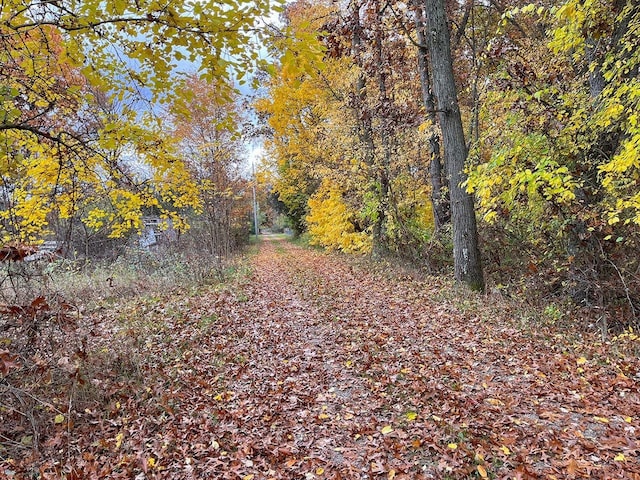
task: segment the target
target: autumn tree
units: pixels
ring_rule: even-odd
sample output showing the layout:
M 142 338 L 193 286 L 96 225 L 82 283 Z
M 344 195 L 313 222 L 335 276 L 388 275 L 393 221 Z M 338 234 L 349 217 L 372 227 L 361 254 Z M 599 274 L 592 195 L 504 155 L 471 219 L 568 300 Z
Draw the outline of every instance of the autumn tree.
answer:
M 2 85 L 0 96 L 0 153 L 6 160 L 3 164 L 4 238 L 39 239 L 47 230 L 48 216 L 53 213 L 65 219 L 78 212 L 83 203 L 83 221 L 92 228 L 108 227 L 113 237 L 140 228 L 143 209 L 156 208 L 180 226 L 180 209 L 198 203 L 197 191 L 183 163 L 176 156 L 176 146 L 162 134 L 156 118 L 140 115 L 145 103 L 153 114 L 152 102 L 162 101 L 173 94 L 174 76 L 179 62 L 184 60 L 201 64 L 200 75 L 205 80 L 217 79 L 222 96 L 231 91 L 230 80 L 235 67 L 240 78 L 246 71 L 246 66 L 259 58 L 255 49 L 248 49 L 260 16 L 270 11 L 269 1 L 227 4 L 214 1 L 168 5 L 151 0 L 134 2 L 38 2 L 11 0 L 0 5 L 0 57 Z M 108 115 L 95 108 L 97 91 L 112 98 L 121 109 Z M 123 165 L 133 163 L 144 166 L 144 175 L 132 175 Z
M 351 47 L 350 55 L 359 68 L 360 73 L 351 104 L 359 124 L 359 135 L 366 152 L 365 163 L 372 166 L 372 196 L 377 206 L 373 231 L 374 241 L 384 250 L 403 254 L 411 250 L 413 256 L 425 247 L 421 240 L 430 235 L 432 220 L 429 220 L 429 234 L 425 235 L 425 229 L 419 228 L 415 209 L 406 209 L 411 190 L 405 190 L 409 185 L 413 185 L 413 189 L 428 195 L 428 189 L 424 183 L 427 177 L 424 167 L 430 160 L 423 152 L 425 140 L 423 134 L 416 135 L 416 130 L 423 118 L 420 103 L 420 83 L 416 68 L 417 56 L 405 22 L 406 6 L 400 2 L 354 2 L 333 28 L 335 36 L 350 34 Z
M 413 20 L 415 28 L 418 68 L 425 116 L 430 123 L 429 128 L 428 148 L 429 156 L 429 170 L 431 186 L 431 197 L 434 215 L 434 225 L 437 230 L 449 223 L 451 218 L 448 181 L 443 168 L 439 134 L 436 129 L 436 109 L 433 95 L 429 62 L 424 6 L 424 2 L 417 0 L 414 3 Z
M 427 34 L 433 80 L 433 89 L 436 101 L 443 142 L 445 167 L 450 180 L 453 235 L 455 276 L 457 280 L 466 284 L 475 290 L 482 290 L 484 286 L 480 255 L 473 198 L 466 190 L 464 185 L 466 178 L 464 171 L 467 154 L 467 146 L 465 141 L 454 76 L 447 19 L 443 0 L 432 0 L 425 3 Z
M 486 83 L 485 101 L 480 110 L 481 139 L 472 156 L 479 164 L 470 171 L 470 186 L 477 196 L 487 228 L 500 227 L 532 271 L 549 273 L 548 287 L 567 293 L 582 306 L 600 306 L 612 302 L 619 303 L 633 318 L 637 301 L 632 293 L 637 246 L 634 201 L 636 178 L 634 171 L 637 158 L 634 116 L 638 61 L 638 9 L 634 2 L 604 3 L 565 2 L 556 7 L 544 4 L 515 6 L 504 11 L 500 38 L 491 45 L 487 57 L 492 65 Z
M 327 227 L 341 223 L 340 205 L 346 205 L 353 232 L 369 234 L 374 251 L 406 254 L 409 250 L 419 254 L 420 245 L 433 229 L 431 205 L 424 207 L 429 195 L 424 170 L 417 166 L 427 160 L 417 152 L 416 145 L 423 140 L 414 134 L 419 122 L 419 87 L 413 50 L 403 35 L 387 36 L 396 26 L 395 15 L 381 3 L 365 2 L 353 4 L 346 11 L 300 1 L 288 8 L 291 31 L 304 27 L 305 35 L 323 47 L 322 55 L 316 54 L 312 68 L 281 68 L 273 79 L 267 99 L 259 102 L 258 109 L 267 113 L 274 136 L 272 140 L 279 150 L 273 152 L 281 167 L 280 183 L 290 181 L 291 189 L 281 189 L 281 199 L 298 199 L 299 210 L 335 205 L 336 219 L 331 221 L 330 208 L 322 208 L 323 215 L 311 212 L 314 236 L 323 217 Z M 291 112 L 299 108 L 307 117 L 301 122 L 291 120 L 297 117 L 285 114 L 285 104 Z M 297 55 L 299 66 L 309 65 L 309 55 Z M 317 191 L 319 201 L 307 201 Z M 303 174 L 306 178 L 304 183 L 293 174 Z M 299 18 L 313 18 L 312 22 L 302 23 Z M 306 185 L 307 193 L 301 196 L 301 185 Z M 342 244 L 338 236 L 335 246 Z
M 240 129 L 242 119 L 237 101 L 231 102 L 220 96 L 220 90 L 216 85 L 207 83 L 192 74 L 182 85 L 184 97 L 172 105 L 169 121 L 173 126 L 172 134 L 178 141 L 178 149 L 192 177 L 197 184 L 203 213 L 202 218 L 191 220 L 191 235 L 196 234 L 195 230 L 199 230 L 200 244 L 212 254 L 221 259 L 227 257 L 238 245 L 242 233 L 246 234 L 246 220 L 249 208 L 247 186 L 240 173 L 240 167 L 244 151 Z
M 267 148 L 276 162 L 277 175 L 274 186 L 279 198 L 284 204 L 293 222 L 294 228 L 299 231 L 306 230 L 310 201 L 322 183 L 333 192 L 340 191 L 344 193 L 352 189 L 357 191 L 366 180 L 358 171 L 359 162 L 352 155 L 358 147 L 350 133 L 352 129 L 351 118 L 340 108 L 347 97 L 355 73 L 350 63 L 343 58 L 325 59 L 323 47 L 319 40 L 319 32 L 331 9 L 326 5 L 311 5 L 305 2 L 299 2 L 287 8 L 287 35 L 274 45 L 276 52 L 284 56 L 278 72 L 269 79 L 267 96 L 257 101 L 255 108 L 265 116 L 271 130 L 271 135 L 267 142 Z M 331 210 L 324 210 L 325 216 L 314 216 L 316 220 L 324 219 L 329 224 L 332 217 Z M 358 174 L 346 179 L 342 172 L 347 168 Z M 314 204 L 319 206 L 323 203 L 319 200 Z

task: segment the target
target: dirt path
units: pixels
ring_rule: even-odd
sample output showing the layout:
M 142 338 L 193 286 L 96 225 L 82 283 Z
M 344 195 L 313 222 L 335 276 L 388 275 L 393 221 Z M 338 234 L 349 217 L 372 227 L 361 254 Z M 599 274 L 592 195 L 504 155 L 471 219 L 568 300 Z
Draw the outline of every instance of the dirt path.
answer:
M 477 308 L 481 298 L 445 300 L 436 280 L 420 281 L 400 272 L 378 273 L 344 258 L 297 247 L 285 241 L 266 239 L 253 259 L 252 274 L 242 283 L 183 297 L 136 312 L 152 330 L 134 340 L 145 360 L 139 369 L 144 386 L 101 383 L 110 402 L 106 412 L 93 407 L 78 416 L 75 428 L 48 441 L 52 452 L 60 445 L 71 444 L 66 458 L 48 462 L 41 478 L 61 478 L 58 472 L 73 470 L 77 475 L 66 478 L 267 479 L 300 479 L 617 478 L 640 479 L 638 462 L 640 401 L 638 391 L 638 359 L 615 358 L 613 348 L 579 343 L 573 346 L 553 330 L 525 333 L 508 316 L 508 309 Z
M 222 321 L 212 338 L 213 350 L 227 354 L 217 391 L 210 441 L 199 454 L 191 450 L 184 452 L 196 477 L 215 470 L 214 478 L 455 478 L 493 476 L 500 478 L 633 478 L 638 475 L 638 382 L 618 369 L 569 353 L 566 345 L 545 344 L 510 327 L 464 315 L 452 307 L 429 300 L 437 295 L 425 285 L 407 278 L 395 284 L 326 254 L 304 250 L 282 241 L 265 241 L 255 261 L 255 272 L 244 293 L 218 311 Z

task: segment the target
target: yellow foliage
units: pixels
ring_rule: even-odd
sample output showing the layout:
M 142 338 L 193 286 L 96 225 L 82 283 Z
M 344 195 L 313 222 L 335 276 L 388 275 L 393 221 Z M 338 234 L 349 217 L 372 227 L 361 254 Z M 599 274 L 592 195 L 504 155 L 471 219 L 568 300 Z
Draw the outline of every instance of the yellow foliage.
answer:
M 348 91 L 353 75 L 353 68 L 348 59 L 325 59 L 319 75 L 320 67 L 314 72 L 307 73 L 294 69 L 289 65 L 284 65 L 278 75 L 274 75 L 269 82 L 269 96 L 254 103 L 257 110 L 268 115 L 269 123 L 274 133 L 273 138 L 265 144 L 266 149 L 277 170 L 274 180 L 274 190 L 285 205 L 296 230 L 304 229 L 304 218 L 307 212 L 307 201 L 321 178 L 343 177 L 347 167 L 353 174 L 346 178 L 341 178 L 340 185 L 344 187 L 346 182 L 361 184 L 357 166 L 353 164 L 353 157 L 346 157 L 353 139 L 350 135 L 351 127 L 347 124 L 350 120 L 336 98 L 335 92 Z M 327 84 L 331 84 L 333 92 L 326 89 Z
M 271 11 L 272 2 L 256 2 L 239 10 L 233 2 L 206 0 L 197 3 L 181 2 L 165 5 L 153 0 L 130 2 L 119 0 L 47 3 L 46 14 L 38 15 L 35 2 L 7 0 L 0 7 L 0 178 L 4 187 L 3 208 L 0 212 L 0 237 L 4 240 L 36 241 L 46 235 L 50 219 L 78 217 L 91 228 L 105 229 L 113 238 L 141 228 L 142 212 L 152 209 L 179 228 L 187 228 L 180 214 L 200 207 L 200 193 L 185 163 L 179 158 L 177 147 L 155 119 L 141 118 L 140 99 L 151 94 L 153 104 L 188 93 L 175 87 L 177 62 L 186 58 L 203 64 L 199 74 L 209 80 L 215 79 L 217 101 L 231 103 L 229 80 L 235 67 L 239 78 L 246 73 L 246 64 L 259 58 L 249 47 L 255 21 Z
M 311 238 L 311 244 L 323 246 L 329 249 L 342 251 L 346 253 L 365 253 L 371 250 L 371 239 L 369 235 L 363 232 L 356 232 L 353 222 L 354 213 L 349 210 L 342 198 L 340 190 L 328 180 L 324 180 L 319 190 L 308 200 L 310 212 L 306 219 L 308 226 L 308 231 Z
M 570 54 L 574 61 L 582 62 L 589 45 L 596 41 L 600 46 L 602 37 L 616 37 L 612 48 L 602 50 L 601 57 L 593 56 L 588 66 L 590 72 L 597 72 L 604 81 L 604 87 L 593 106 L 587 106 L 583 109 L 575 108 L 567 123 L 566 133 L 574 133 L 579 140 L 572 153 L 588 152 L 591 145 L 597 146 L 598 138 L 611 137 L 620 139 L 613 152 L 607 152 L 604 160 L 597 167 L 603 189 L 609 196 L 603 200 L 604 211 L 610 225 L 620 222 L 640 224 L 640 195 L 638 191 L 640 184 L 640 133 L 637 114 L 640 107 L 640 81 L 635 73 L 640 66 L 640 16 L 634 1 L 623 2 L 620 9 L 614 9 L 606 2 L 574 0 L 567 0 L 556 12 L 556 26 L 550 46 L 554 52 Z
M 525 123 L 523 118 L 519 113 L 511 112 L 509 105 L 518 96 L 508 93 L 489 94 L 487 104 L 483 109 L 483 115 L 491 116 L 493 122 L 498 118 L 511 127 L 503 130 L 504 134 L 493 131 L 487 134 L 493 144 L 480 142 L 479 150 L 476 154 L 487 160 L 470 169 L 467 184 L 467 190 L 476 196 L 482 217 L 488 224 L 498 220 L 498 211 L 509 211 L 514 218 L 519 218 L 528 223 L 540 225 L 547 219 L 548 209 L 551 205 L 568 205 L 575 199 L 575 190 L 579 186 L 579 182 L 562 162 L 561 152 L 557 149 L 557 142 L 553 142 L 544 134 L 521 131 L 517 126 Z

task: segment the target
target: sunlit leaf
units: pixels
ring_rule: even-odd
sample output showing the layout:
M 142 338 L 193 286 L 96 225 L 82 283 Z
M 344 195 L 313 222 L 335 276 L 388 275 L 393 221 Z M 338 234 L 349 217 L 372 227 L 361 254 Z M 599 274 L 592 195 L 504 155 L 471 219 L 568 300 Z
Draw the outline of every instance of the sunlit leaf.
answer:
M 488 478 L 487 472 L 484 466 L 480 465 L 477 465 L 477 470 L 481 478 L 485 479 Z

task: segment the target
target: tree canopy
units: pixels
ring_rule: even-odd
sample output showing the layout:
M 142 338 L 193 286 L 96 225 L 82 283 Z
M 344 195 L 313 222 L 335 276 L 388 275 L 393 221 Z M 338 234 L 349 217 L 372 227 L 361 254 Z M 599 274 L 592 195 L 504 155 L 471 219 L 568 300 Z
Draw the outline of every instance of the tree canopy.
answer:
M 152 209 L 180 225 L 180 210 L 188 207 L 199 208 L 197 190 L 172 140 L 163 133 L 163 125 L 155 114 L 158 104 L 169 101 L 180 93 L 180 78 L 176 76 L 182 61 L 198 66 L 200 78 L 218 85 L 217 94 L 221 100 L 230 101 L 234 78 L 242 80 L 248 65 L 260 63 L 258 50 L 249 46 L 260 33 L 260 18 L 270 13 L 273 6 L 269 1 L 229 2 L 87 1 L 58 1 L 52 2 L 8 0 L 0 6 L 0 145 L 3 211 L 0 216 L 3 240 L 38 240 L 47 230 L 48 219 L 52 214 L 62 218 L 78 217 L 92 228 L 107 228 L 113 237 L 140 227 L 142 211 Z

